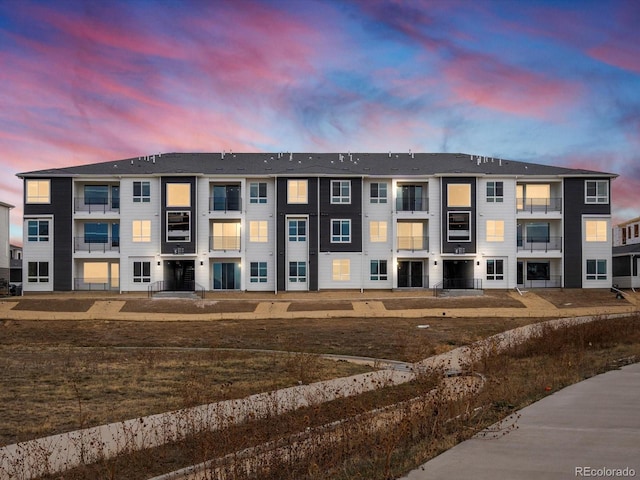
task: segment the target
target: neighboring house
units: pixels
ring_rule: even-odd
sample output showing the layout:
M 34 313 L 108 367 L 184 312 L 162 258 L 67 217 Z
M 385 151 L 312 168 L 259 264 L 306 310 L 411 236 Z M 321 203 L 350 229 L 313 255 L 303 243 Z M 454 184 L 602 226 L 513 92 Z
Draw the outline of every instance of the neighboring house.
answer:
M 22 280 L 22 247 L 16 245 L 10 244 L 10 282 L 13 284 L 21 284 Z
M 0 202 L 0 295 L 9 293 L 10 265 L 10 251 L 9 247 L 10 241 L 10 210 L 15 206 Z
M 463 154 L 419 153 L 173 153 L 18 174 L 24 181 L 24 291 L 94 290 L 143 291 L 148 288 L 191 289 L 200 284 L 206 290 L 314 291 L 328 289 L 463 288 L 565 287 L 570 288 L 611 287 L 612 272 L 611 209 L 610 184 L 615 174 L 550 166 Z
M 628 221 L 620 224 L 615 227 L 613 231 L 613 283 L 620 288 L 640 288 L 640 217 Z

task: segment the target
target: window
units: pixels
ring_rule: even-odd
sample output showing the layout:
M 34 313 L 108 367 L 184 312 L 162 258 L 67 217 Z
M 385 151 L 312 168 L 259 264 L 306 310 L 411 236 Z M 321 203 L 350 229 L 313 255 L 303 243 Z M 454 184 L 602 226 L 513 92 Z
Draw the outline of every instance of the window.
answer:
M 306 262 L 289 262 L 289 275 L 288 280 L 292 283 L 304 283 L 307 281 L 306 274 Z
M 448 207 L 471 207 L 471 184 L 447 184 L 447 203 Z
M 350 228 L 351 224 L 351 220 L 345 219 L 341 219 L 339 220 L 331 220 L 331 243 L 348 243 L 351 241 Z
M 288 230 L 289 232 L 288 237 L 290 242 L 306 242 L 306 219 L 288 219 Z
M 527 280 L 550 280 L 550 262 L 527 262 Z
M 41 203 L 50 203 L 50 180 L 26 180 L 26 203 L 32 204 Z
M 27 225 L 27 240 L 30 242 L 49 242 L 49 220 L 28 220 Z
M 250 262 L 250 283 L 267 283 L 267 262 Z
M 528 243 L 550 243 L 550 225 L 547 223 L 530 223 L 526 225 L 526 234 Z
M 585 220 L 585 240 L 588 242 L 606 242 L 607 240 L 608 222 L 604 220 Z
M 289 204 L 304 204 L 308 203 L 308 180 L 288 180 L 287 187 L 287 200 Z
M 387 221 L 370 221 L 370 240 L 372 243 L 383 242 L 387 241 Z
M 331 204 L 351 204 L 351 181 L 347 180 L 331 180 Z
M 350 259 L 334 259 L 332 263 L 332 281 L 350 281 Z
M 403 221 L 397 223 L 397 231 L 398 235 L 397 242 L 398 243 L 397 248 L 400 250 L 422 250 L 428 248 L 425 235 L 424 234 L 424 224 L 421 222 L 409 222 Z
M 191 207 L 191 185 L 188 183 L 166 183 L 166 207 Z
M 84 185 L 84 201 L 85 205 L 108 205 L 109 190 L 108 185 Z
M 380 281 L 388 279 L 387 268 L 387 260 L 371 260 L 370 265 L 370 280 L 375 281 Z
M 133 202 L 141 203 L 140 202 L 146 203 L 150 202 L 150 181 L 133 181 Z
M 250 235 L 250 242 L 268 242 L 268 221 L 250 221 L 249 225 Z
M 517 210 L 542 211 L 546 211 L 550 208 L 559 206 L 554 202 L 554 205 L 551 204 L 551 184 L 520 184 L 516 186 L 517 206 Z
M 640 236 L 640 226 L 639 224 L 635 224 L 634 227 L 634 237 L 636 238 Z
M 231 185 L 214 185 L 213 189 L 212 211 L 241 211 L 240 185 L 233 184 Z
M 486 268 L 487 274 L 486 276 L 487 280 L 504 280 L 504 261 L 501 259 L 487 259 L 486 264 Z
M 486 185 L 486 201 L 489 203 L 503 203 L 503 192 L 504 190 L 502 181 L 489 181 Z
M 89 284 L 109 284 L 109 262 L 87 262 L 83 264 L 83 282 Z
M 190 211 L 169 211 L 167 214 L 167 242 L 190 242 Z
M 133 261 L 133 283 L 150 283 L 151 279 L 151 270 L 149 261 Z
M 396 205 L 396 211 L 427 211 L 428 203 L 423 194 L 423 190 L 425 190 L 422 185 L 414 185 L 400 184 L 397 186 Z
M 370 186 L 370 203 L 374 204 L 376 203 L 383 204 L 387 204 L 387 183 L 372 183 Z
M 591 204 L 595 203 L 602 204 L 609 204 L 609 182 L 606 180 L 587 180 L 585 183 L 585 203 Z
M 28 262 L 28 283 L 45 283 L 49 282 L 49 262 Z
M 132 223 L 132 242 L 151 242 L 151 220 L 134 220 Z
M 255 182 L 250 184 L 250 204 L 267 204 L 267 184 L 263 182 Z
M 471 241 L 470 212 L 448 212 L 448 241 L 455 242 L 467 242 Z
M 239 222 L 219 222 L 217 223 L 213 223 L 212 229 L 213 239 L 212 250 L 240 250 L 241 246 L 240 229 L 241 226 Z
M 487 232 L 486 233 L 486 242 L 504 242 L 504 220 L 487 220 L 486 225 Z
M 84 226 L 84 243 L 93 243 L 104 244 L 108 243 L 109 224 L 105 223 L 86 223 Z
M 607 260 L 603 259 L 587 259 L 586 262 L 586 280 L 607 280 Z

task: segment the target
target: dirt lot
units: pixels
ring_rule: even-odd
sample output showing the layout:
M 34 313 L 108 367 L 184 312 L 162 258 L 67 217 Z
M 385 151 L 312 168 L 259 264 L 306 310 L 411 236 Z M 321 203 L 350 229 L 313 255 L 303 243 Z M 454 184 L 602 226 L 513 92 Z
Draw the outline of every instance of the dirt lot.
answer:
M 625 299 L 620 299 L 616 298 L 616 294 L 607 289 L 592 289 L 588 290 L 578 289 L 536 289 L 534 293 L 559 308 L 586 307 L 613 306 L 627 305 L 631 304 Z

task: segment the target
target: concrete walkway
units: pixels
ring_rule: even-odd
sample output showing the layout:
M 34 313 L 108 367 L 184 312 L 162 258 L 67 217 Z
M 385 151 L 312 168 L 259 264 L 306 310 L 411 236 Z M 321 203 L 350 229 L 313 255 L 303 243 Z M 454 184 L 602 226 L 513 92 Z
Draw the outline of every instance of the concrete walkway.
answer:
M 568 387 L 529 406 L 519 412 L 520 418 L 512 417 L 485 430 L 471 439 L 456 446 L 413 471 L 404 480 L 464 480 L 473 479 L 562 480 L 585 477 L 606 478 L 640 477 L 640 364 L 633 364 L 592 378 Z

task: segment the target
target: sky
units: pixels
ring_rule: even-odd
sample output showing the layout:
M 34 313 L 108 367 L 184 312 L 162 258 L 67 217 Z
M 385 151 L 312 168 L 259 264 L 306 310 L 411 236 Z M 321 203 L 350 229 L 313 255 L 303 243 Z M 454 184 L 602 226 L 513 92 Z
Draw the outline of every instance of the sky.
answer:
M 611 189 L 614 224 L 640 215 L 640 0 L 571 0 L 350 0 L 197 0 L 0 0 L 0 193 L 0 201 L 16 206 L 11 213 L 11 242 L 21 245 L 22 183 L 15 173 L 120 159 L 162 152 L 281 152 L 458 152 L 619 174 Z

